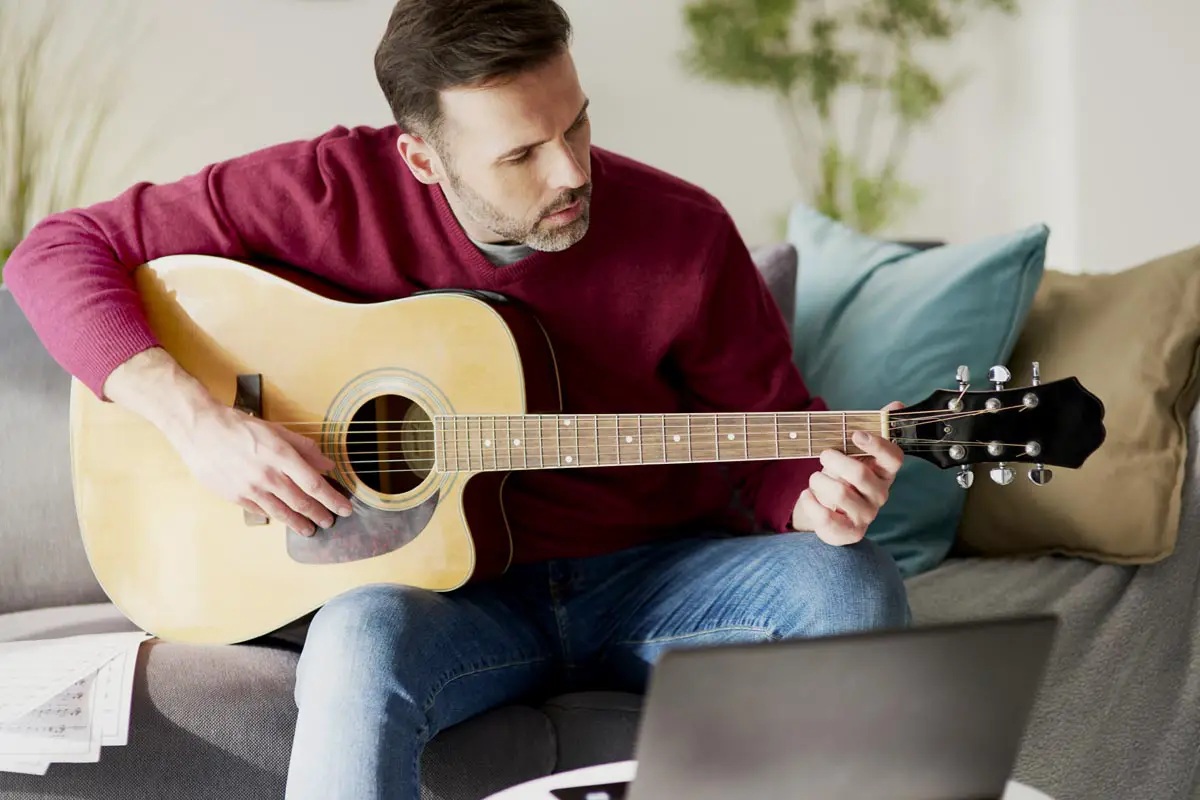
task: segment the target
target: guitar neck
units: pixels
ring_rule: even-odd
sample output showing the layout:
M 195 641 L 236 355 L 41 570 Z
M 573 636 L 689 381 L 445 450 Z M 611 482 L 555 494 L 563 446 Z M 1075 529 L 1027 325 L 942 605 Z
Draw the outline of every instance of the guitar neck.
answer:
M 434 418 L 436 461 L 438 471 L 510 471 L 531 469 L 767 460 L 817 457 L 823 449 L 837 448 L 851 455 L 863 452 L 851 441 L 855 431 L 862 430 L 886 435 L 882 412 L 823 412 L 676 414 L 558 415 L 447 415 Z

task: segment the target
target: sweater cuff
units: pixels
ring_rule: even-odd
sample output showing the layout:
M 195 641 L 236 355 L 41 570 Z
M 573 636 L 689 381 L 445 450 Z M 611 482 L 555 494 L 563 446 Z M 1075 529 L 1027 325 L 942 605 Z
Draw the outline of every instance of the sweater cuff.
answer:
M 822 469 L 819 458 L 797 458 L 769 462 L 757 496 L 757 514 L 760 524 L 780 533 L 795 530 L 791 525 L 794 510 L 801 493 L 808 487 L 811 476 Z
M 78 325 L 75 334 L 61 350 L 61 365 L 85 385 L 102 401 L 109 402 L 103 393 L 103 386 L 108 377 L 117 367 L 139 353 L 161 345 L 138 309 L 122 307 L 97 316 Z

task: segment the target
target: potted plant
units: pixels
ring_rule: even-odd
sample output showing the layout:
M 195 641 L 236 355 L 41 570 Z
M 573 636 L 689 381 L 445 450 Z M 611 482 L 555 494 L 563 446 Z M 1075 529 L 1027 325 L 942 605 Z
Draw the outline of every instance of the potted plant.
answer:
M 46 215 L 81 204 L 86 181 L 92 177 L 98 149 L 115 108 L 115 74 L 103 65 L 113 62 L 100 56 L 99 47 L 111 47 L 114 39 L 101 24 L 87 31 L 78 43 L 69 35 L 63 10 L 78 14 L 77 8 L 65 9 L 59 0 L 38 5 L 0 3 L 0 137 L 0 288 L 3 285 L 3 265 L 30 228 Z M 100 12 L 109 25 L 120 24 L 111 6 Z
M 937 77 L 917 53 L 923 44 L 951 42 L 975 12 L 994 10 L 1015 16 L 1018 0 L 690 0 L 683 9 L 689 43 L 683 55 L 686 68 L 697 76 L 728 85 L 749 87 L 771 94 L 787 131 L 791 165 L 812 207 L 865 233 L 873 233 L 892 223 L 919 198 L 918 190 L 901 179 L 901 166 L 912 130 L 929 122 L 950 94 L 951 81 Z

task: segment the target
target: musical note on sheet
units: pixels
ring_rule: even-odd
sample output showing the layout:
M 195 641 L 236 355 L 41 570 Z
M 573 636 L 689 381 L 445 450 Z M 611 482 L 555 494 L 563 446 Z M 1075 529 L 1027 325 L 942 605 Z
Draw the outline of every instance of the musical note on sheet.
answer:
M 143 631 L 130 633 L 100 634 L 57 639 L 0 644 L 0 771 L 44 774 L 52 763 L 98 762 L 102 746 L 120 746 L 127 743 L 134 672 L 138 648 L 149 636 Z

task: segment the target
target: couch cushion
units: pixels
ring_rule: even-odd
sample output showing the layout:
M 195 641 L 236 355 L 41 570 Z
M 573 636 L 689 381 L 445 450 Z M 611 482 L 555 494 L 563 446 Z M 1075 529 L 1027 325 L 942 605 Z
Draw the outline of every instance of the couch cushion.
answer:
M 0 642 L 24 640 L 53 639 L 80 635 L 134 631 L 139 629 L 130 621 L 110 602 L 84 605 L 52 607 L 5 614 L 0 615 Z
M 1077 470 L 1057 470 L 1052 483 L 1040 488 L 1023 479 L 1005 487 L 979 480 L 968 496 L 960 529 L 961 553 L 984 556 L 1063 554 L 1116 563 L 1147 563 L 1171 554 L 1179 525 L 1187 446 L 1187 419 L 1200 391 L 1200 246 L 1112 274 L 1074 274 L 1047 272 L 1014 353 L 1014 383 L 1030 381 L 1029 361 L 1039 360 L 1043 381 L 1074 375 L 1104 403 L 1107 435 L 1101 447 Z
M 789 218 L 788 239 L 797 248 L 799 260 L 793 332 L 796 362 L 810 389 L 836 410 L 875 410 L 896 399 L 909 404 L 925 400 L 933 391 L 953 386 L 958 365 L 969 365 L 975 386 L 985 383 L 988 368 L 1009 358 L 1042 275 L 1049 230 L 1041 224 L 967 243 L 922 249 L 864 235 L 799 204 Z M 866 534 L 893 556 L 907 577 L 939 564 L 953 544 L 965 497 L 951 473 L 916 457 L 909 457 L 898 474 L 889 498 Z
M 69 376 L 45 351 L 9 292 L 0 288 L 0 465 L 0 475 L 0 554 L 0 613 L 49 606 L 102 601 L 106 599 L 87 563 L 76 518 L 69 466 L 69 437 L 68 432 Z
M 603 691 L 587 691 L 560 695 L 542 705 L 542 710 L 556 728 L 558 746 L 556 772 L 633 758 L 641 707 L 641 697 L 631 693 Z
M 797 277 L 798 257 L 797 251 L 790 243 L 782 242 L 758 246 L 751 249 L 751 255 L 784 319 L 790 324 L 793 317 L 795 286 Z

